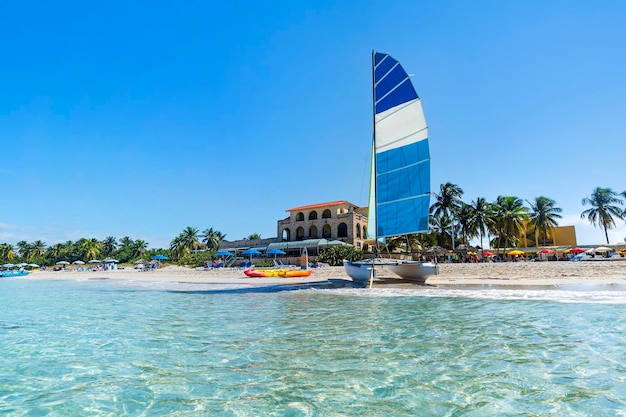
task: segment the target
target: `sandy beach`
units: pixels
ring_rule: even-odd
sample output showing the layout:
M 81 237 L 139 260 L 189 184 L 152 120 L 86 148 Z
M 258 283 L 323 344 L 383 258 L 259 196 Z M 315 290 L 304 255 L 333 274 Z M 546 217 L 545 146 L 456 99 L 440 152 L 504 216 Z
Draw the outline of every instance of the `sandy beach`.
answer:
M 440 264 L 440 275 L 427 279 L 427 284 L 446 287 L 463 286 L 553 286 L 591 284 L 626 284 L 626 261 L 599 262 L 525 262 L 466 264 Z M 149 282 L 169 282 L 207 284 L 241 284 L 245 285 L 308 284 L 327 281 L 331 279 L 351 281 L 345 273 L 343 267 L 327 267 L 313 270 L 311 277 L 301 278 L 247 278 L 241 269 L 196 270 L 177 266 L 167 266 L 157 270 L 145 272 L 127 268 L 110 271 L 87 272 L 68 269 L 60 272 L 48 271 L 37 271 L 21 278 L 29 280 L 70 279 L 94 279 L 133 280 Z M 391 272 L 384 270 L 378 272 L 378 286 L 391 285 L 416 285 L 399 283 Z

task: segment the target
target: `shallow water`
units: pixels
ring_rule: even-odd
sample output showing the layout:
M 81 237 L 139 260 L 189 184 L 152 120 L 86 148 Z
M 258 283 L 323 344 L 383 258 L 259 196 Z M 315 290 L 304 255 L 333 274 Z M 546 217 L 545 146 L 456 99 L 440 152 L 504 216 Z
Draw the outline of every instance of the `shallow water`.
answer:
M 225 287 L 155 283 L 72 281 L 23 281 L 0 280 L 0 414 L 38 416 L 170 415 L 187 416 L 414 415 L 458 416 L 529 415 L 626 415 L 626 291 L 603 288 L 582 292 L 577 288 L 557 291 L 472 289 L 368 290 L 349 289 L 286 291 L 259 291 L 249 287 Z

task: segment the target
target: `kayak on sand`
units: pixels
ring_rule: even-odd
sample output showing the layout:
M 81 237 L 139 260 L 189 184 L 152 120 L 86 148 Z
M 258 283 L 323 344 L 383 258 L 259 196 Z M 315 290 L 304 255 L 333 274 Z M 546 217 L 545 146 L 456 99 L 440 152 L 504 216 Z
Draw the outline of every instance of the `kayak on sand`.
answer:
M 244 271 L 245 275 L 249 277 L 306 277 L 311 275 L 311 270 L 282 269 L 272 269 L 260 270 L 252 269 L 248 269 Z

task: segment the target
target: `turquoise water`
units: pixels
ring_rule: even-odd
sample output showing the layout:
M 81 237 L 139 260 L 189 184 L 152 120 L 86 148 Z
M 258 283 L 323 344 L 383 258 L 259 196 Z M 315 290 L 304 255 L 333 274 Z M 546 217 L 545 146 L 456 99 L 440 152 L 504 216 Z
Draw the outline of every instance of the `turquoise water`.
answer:
M 24 416 L 261 416 L 401 416 L 405 415 L 468 416 L 518 415 L 559 416 L 626 415 L 626 291 L 606 288 L 583 291 L 485 290 L 366 290 L 352 289 L 261 292 L 245 287 L 186 286 L 173 284 L 138 284 L 130 282 L 26 281 L 0 279 L 0 415 Z

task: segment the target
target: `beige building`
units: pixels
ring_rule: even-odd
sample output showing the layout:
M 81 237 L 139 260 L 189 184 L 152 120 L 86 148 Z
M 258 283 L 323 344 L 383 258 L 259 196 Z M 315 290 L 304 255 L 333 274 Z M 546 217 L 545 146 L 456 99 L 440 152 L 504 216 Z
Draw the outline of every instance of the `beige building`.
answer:
M 336 240 L 353 245 L 359 249 L 366 249 L 367 237 L 367 221 L 366 210 L 346 201 L 331 202 L 302 206 L 288 209 L 289 217 L 277 222 L 277 232 L 278 240 L 283 242 L 308 240 L 309 239 L 319 239 Z
M 247 239 L 232 241 L 223 240 L 220 244 L 220 249 L 231 251 L 237 256 L 247 249 L 255 249 L 263 253 L 275 249 L 284 251 L 287 255 L 286 259 L 291 262 L 298 261 L 302 248 L 307 248 L 309 255 L 317 255 L 322 248 L 343 244 L 349 244 L 366 251 L 371 241 L 367 239 L 367 208 L 362 208 L 346 201 L 337 201 L 297 207 L 286 210 L 290 215 L 286 218 L 277 221 L 277 237 L 251 240 Z

